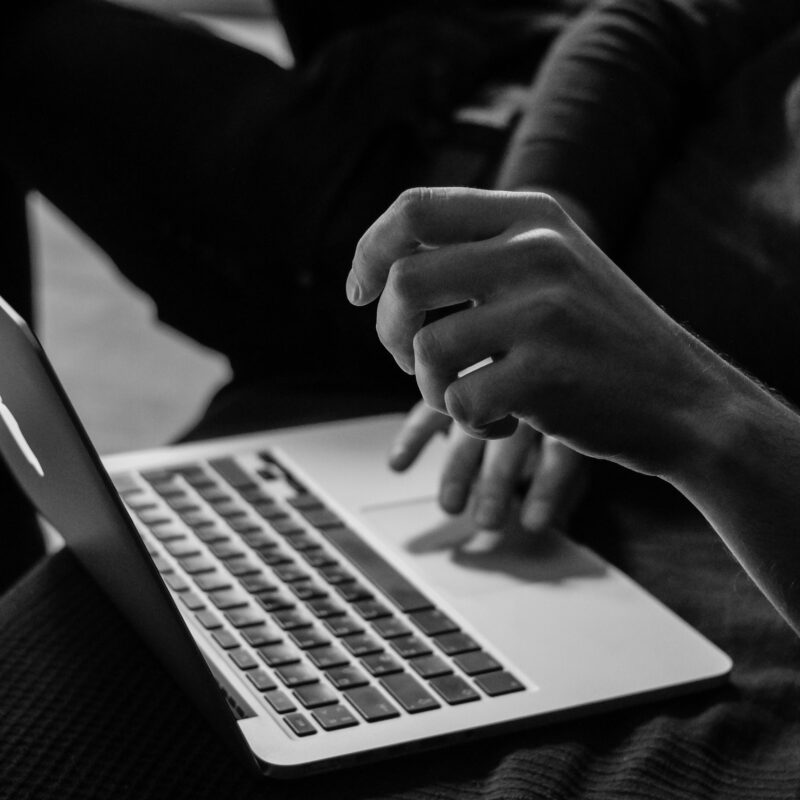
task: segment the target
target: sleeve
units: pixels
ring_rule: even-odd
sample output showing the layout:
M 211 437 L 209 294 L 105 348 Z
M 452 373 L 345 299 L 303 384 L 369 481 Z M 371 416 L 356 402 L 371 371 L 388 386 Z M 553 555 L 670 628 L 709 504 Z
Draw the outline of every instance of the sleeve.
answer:
M 499 177 L 499 189 L 540 188 L 569 199 L 586 213 L 601 244 L 611 248 L 621 239 L 663 163 L 674 150 L 683 130 L 710 108 L 713 92 L 742 64 L 800 22 L 800 4 L 795 0 L 613 0 L 592 5 L 557 41 L 538 74 Z

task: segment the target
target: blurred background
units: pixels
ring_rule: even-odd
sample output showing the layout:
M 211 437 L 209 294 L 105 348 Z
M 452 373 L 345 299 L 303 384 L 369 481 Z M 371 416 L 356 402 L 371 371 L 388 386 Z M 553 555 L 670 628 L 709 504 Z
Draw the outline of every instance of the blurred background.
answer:
M 52 362 L 100 454 L 164 444 L 187 427 L 205 405 L 210 393 L 228 376 L 226 360 L 156 322 L 151 302 L 119 276 L 105 254 L 39 195 L 32 195 L 28 203 L 36 272 L 38 333 Z M 266 54 L 288 67 L 292 60 L 281 28 L 266 0 L 137 0 L 128 4 L 164 13 L 190 16 L 224 37 Z

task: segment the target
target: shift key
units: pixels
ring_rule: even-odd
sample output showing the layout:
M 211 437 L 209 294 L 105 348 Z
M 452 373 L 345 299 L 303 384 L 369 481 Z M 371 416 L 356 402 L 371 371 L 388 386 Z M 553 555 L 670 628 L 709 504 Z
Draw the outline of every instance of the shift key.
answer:
M 344 694 L 365 720 L 372 722 L 398 717 L 400 713 L 377 688 L 369 686 L 350 689 Z
M 407 673 L 402 673 L 382 678 L 381 683 L 392 696 L 402 707 L 406 711 L 413 714 L 441 707 L 440 703 L 429 693 L 424 689 L 416 679 Z

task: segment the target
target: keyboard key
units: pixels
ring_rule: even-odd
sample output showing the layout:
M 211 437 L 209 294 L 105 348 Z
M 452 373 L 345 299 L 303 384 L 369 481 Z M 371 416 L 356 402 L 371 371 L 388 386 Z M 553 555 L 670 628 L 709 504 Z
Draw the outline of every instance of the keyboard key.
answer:
M 312 709 L 337 703 L 340 698 L 330 687 L 320 683 L 316 683 L 300 687 L 294 690 L 294 695 L 301 703 L 305 708 Z
M 242 638 L 249 644 L 254 647 L 258 648 L 265 645 L 278 644 L 283 642 L 283 637 L 277 629 L 263 623 L 260 627 L 250 627 L 242 631 Z
M 306 509 L 298 509 L 307 521 L 313 526 L 318 529 L 338 527 L 342 525 L 342 520 L 329 510 L 325 508 L 310 508 Z
M 183 522 L 193 528 L 209 525 L 214 525 L 216 521 L 207 512 L 199 510 L 189 510 L 179 514 Z
M 164 577 L 165 582 L 169 587 L 171 589 L 176 592 L 189 591 L 190 586 L 182 577 L 176 574 L 169 574 Z
M 402 664 L 393 656 L 389 653 L 384 652 L 365 656 L 361 660 L 362 665 L 374 676 L 377 677 L 403 671 Z
M 117 473 L 110 476 L 115 487 L 119 494 L 123 495 L 128 493 L 140 491 L 140 486 L 133 473 Z
M 313 619 L 299 609 L 287 609 L 283 610 L 275 611 L 272 615 L 274 621 L 282 630 L 289 631 L 309 626 L 313 624 Z
M 157 507 L 144 507 L 137 511 L 137 514 L 142 523 L 148 526 L 153 526 L 173 522 L 172 517 L 165 511 Z
M 285 716 L 284 721 L 297 736 L 303 737 L 315 734 L 317 732 L 312 722 L 299 712 L 295 712 Z
M 293 594 L 299 599 L 304 601 L 328 597 L 327 592 L 323 590 L 321 586 L 311 581 L 302 581 L 300 582 L 291 584 L 290 588 Z
M 231 457 L 213 459 L 208 462 L 211 467 L 226 481 L 232 486 L 238 490 L 249 490 L 258 487 L 248 473 Z
M 190 591 L 189 592 L 185 592 L 178 595 L 180 599 L 187 608 L 192 611 L 198 611 L 205 608 L 205 601 L 195 593 Z
M 304 532 L 286 534 L 285 538 L 286 542 L 295 550 L 299 552 L 317 548 L 318 546 L 316 540 L 307 533 Z
M 352 603 L 361 600 L 366 600 L 371 599 L 375 596 L 363 585 L 356 581 L 352 581 L 344 583 L 338 584 L 335 588 L 340 597 L 347 602 Z
M 289 664 L 276 667 L 274 672 L 277 676 L 287 687 L 292 688 L 308 684 L 316 683 L 320 680 L 317 673 L 305 664 Z
M 258 663 L 251 653 L 243 649 L 231 650 L 228 654 L 232 661 L 242 670 L 248 670 L 258 668 Z
M 440 635 L 434 638 L 435 643 L 446 655 L 454 655 L 480 649 L 479 645 L 472 637 L 465 633 L 459 631 Z
M 263 569 L 260 565 L 247 558 L 228 559 L 224 565 L 231 574 L 237 577 L 241 577 L 249 575 L 262 573 Z
M 334 667 L 326 671 L 326 677 L 339 691 L 364 685 L 368 685 L 369 681 L 365 673 L 357 666 L 351 664 L 344 666 Z
M 212 572 L 216 570 L 216 562 L 206 555 L 198 555 L 179 559 L 179 563 L 182 569 L 187 573 L 191 575 L 199 574 L 205 572 Z
M 239 646 L 237 638 L 234 634 L 227 630 L 221 629 L 222 630 L 217 630 L 212 633 L 212 637 L 221 648 L 228 650 Z
M 426 655 L 430 653 L 431 649 L 425 641 L 415 636 L 408 636 L 391 640 L 389 643 L 394 650 L 402 657 L 407 659 L 422 655 Z
M 376 600 L 365 600 L 354 603 L 353 607 L 356 612 L 366 620 L 371 620 L 390 616 L 392 613 L 389 608 L 382 603 Z
M 310 566 L 318 569 L 323 567 L 336 566 L 338 562 L 328 551 L 321 548 L 314 548 L 316 549 L 306 550 L 301 553 L 302 556 Z
M 247 555 L 246 551 L 234 543 L 229 541 L 213 543 L 209 547 L 210 551 L 219 559 L 224 560 L 243 557 Z
M 524 690 L 525 686 L 508 672 L 502 671 L 483 674 L 475 678 L 475 682 L 484 692 L 490 696 L 496 696 Z
M 244 515 L 247 513 L 245 508 L 238 502 L 230 498 L 215 501 L 211 504 L 215 512 L 220 516 L 226 519 Z
M 200 622 L 203 627 L 209 630 L 217 629 L 222 627 L 222 623 L 218 616 L 209 610 L 202 610 L 195 614 L 196 619 Z
M 287 499 L 288 503 L 297 510 L 309 509 L 322 507 L 322 502 L 314 495 L 309 492 L 304 492 Z
M 162 574 L 168 574 L 173 572 L 173 568 L 171 566 L 168 561 L 161 556 L 157 555 L 153 555 L 152 560 L 157 570 Z
M 222 590 L 211 592 L 208 596 L 215 607 L 221 610 L 225 610 L 247 606 L 248 604 L 248 597 L 238 589 L 231 589 L 229 590 Z
M 154 537 L 160 541 L 165 542 L 173 540 L 182 539 L 186 537 L 186 530 L 176 523 L 170 522 L 153 526 L 150 530 Z
M 407 713 L 419 713 L 441 707 L 439 702 L 415 679 L 407 673 L 401 673 L 382 678 L 380 683 Z
M 326 628 L 335 636 L 340 637 L 360 633 L 364 630 L 363 626 L 359 621 L 348 615 L 342 615 L 329 618 L 324 621 Z
M 200 590 L 207 593 L 232 588 L 233 584 L 232 579 L 226 574 L 218 571 L 213 573 L 206 573 L 195 576 L 194 581 Z
M 282 536 L 295 533 L 304 533 L 304 528 L 288 516 L 277 517 L 274 516 L 268 520 L 269 524 L 276 532 Z
M 278 542 L 277 538 L 262 530 L 243 533 L 241 539 L 254 549 L 265 548 L 269 548 L 277 546 Z
M 345 692 L 347 698 L 366 721 L 373 722 L 400 716 L 398 711 L 378 688 L 370 686 L 365 686 L 352 689 Z
M 275 574 L 282 582 L 289 583 L 304 580 L 308 580 L 310 577 L 309 573 L 303 568 L 293 563 L 287 563 L 287 564 L 275 566 L 274 569 Z
M 332 585 L 353 582 L 356 576 L 337 563 L 321 567 L 319 570 L 320 573 L 325 580 Z
M 288 518 L 288 516 L 284 510 L 273 501 L 253 503 L 253 507 L 261 517 L 270 522 L 274 520 Z
M 330 644 L 330 638 L 323 632 L 317 628 L 313 627 L 307 627 L 294 630 L 288 635 L 292 642 L 298 647 L 305 650 Z
M 166 498 L 167 505 L 173 510 L 179 512 L 193 510 L 200 510 L 200 506 L 194 498 L 190 497 L 185 493 L 176 491 L 169 494 Z
M 429 609 L 410 614 L 410 618 L 415 625 L 424 633 L 429 636 L 435 636 L 453 631 L 458 631 L 458 626 L 448 617 L 444 613 L 437 609 Z
M 382 590 L 385 595 L 402 611 L 408 612 L 431 608 L 432 604 L 417 588 L 382 557 L 363 539 L 346 526 L 321 529 L 323 536 L 357 565 L 368 579 Z
M 205 487 L 199 487 L 196 492 L 207 502 L 211 504 L 218 501 L 231 499 L 231 494 L 216 485 Z
M 322 671 L 334 667 L 346 665 L 350 662 L 347 656 L 339 647 L 333 645 L 314 648 L 308 651 L 306 655 L 313 665 Z
M 240 579 L 240 583 L 245 590 L 251 593 L 272 592 L 278 589 L 278 585 L 263 575 L 252 575 L 246 576 Z
M 314 615 L 321 619 L 327 619 L 331 617 L 337 616 L 345 613 L 345 609 L 333 600 L 329 598 L 320 598 L 308 601 L 307 606 Z
M 454 675 L 448 675 L 440 677 L 433 678 L 429 683 L 436 692 L 450 705 L 455 705 L 480 699 L 480 695 L 461 677 Z
M 447 675 L 453 672 L 451 666 L 444 660 L 438 656 L 434 655 L 429 655 L 411 659 L 409 662 L 413 669 L 422 677 L 428 679 L 438 676 Z
M 225 612 L 224 616 L 232 626 L 238 629 L 261 625 L 264 621 L 264 613 L 260 610 L 251 607 L 247 608 L 236 609 Z
M 247 679 L 260 691 L 266 691 L 277 688 L 277 685 L 270 675 L 263 668 L 258 668 L 247 672 Z
M 356 634 L 340 639 L 349 652 L 356 656 L 361 656 L 383 652 L 383 646 L 377 639 L 367 634 Z
M 275 644 L 258 648 L 258 652 L 268 666 L 273 667 L 300 662 L 300 657 L 295 649 L 284 644 Z
M 206 544 L 211 544 L 219 542 L 225 542 L 230 541 L 229 533 L 217 525 L 206 525 L 193 529 L 196 538 Z
M 202 551 L 202 547 L 196 542 L 186 539 L 167 541 L 164 546 L 166 551 L 175 558 L 182 558 L 194 555 L 199 555 Z
M 410 635 L 412 631 L 406 624 L 396 617 L 388 617 L 376 620 L 372 625 L 373 629 L 383 638 L 388 639 Z
M 235 517 L 228 517 L 226 521 L 229 528 L 240 535 L 257 532 L 261 532 L 262 528 L 261 524 L 247 517 L 244 511 L 243 515 Z
M 459 655 L 453 658 L 453 662 L 464 672 L 470 676 L 499 670 L 503 667 L 494 657 L 483 651 L 475 651 Z
M 275 689 L 265 693 L 264 698 L 277 713 L 284 714 L 295 710 L 296 706 L 292 699 L 285 693 L 279 689 Z
M 272 498 L 263 490 L 258 487 L 253 488 L 246 488 L 240 491 L 240 494 L 243 499 L 249 503 L 266 502 L 274 502 Z
M 312 715 L 319 725 L 326 731 L 331 731 L 353 726 L 358 724 L 358 721 L 348 709 L 340 704 L 324 707 L 313 712 Z
M 295 603 L 292 598 L 278 591 L 271 593 L 264 593 L 257 596 L 256 601 L 265 611 L 272 613 L 284 609 L 290 609 L 295 607 Z
M 263 549 L 263 548 L 257 551 L 258 556 L 262 562 L 269 566 L 274 567 L 283 564 L 292 564 L 292 558 L 283 551 L 277 548 Z

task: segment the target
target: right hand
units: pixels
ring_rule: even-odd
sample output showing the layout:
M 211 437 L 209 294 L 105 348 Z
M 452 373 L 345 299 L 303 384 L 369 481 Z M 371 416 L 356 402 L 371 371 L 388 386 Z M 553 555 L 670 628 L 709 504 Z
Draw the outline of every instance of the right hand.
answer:
M 440 480 L 439 504 L 447 513 L 458 514 L 468 507 L 477 527 L 488 530 L 502 529 L 512 513 L 518 514 L 521 527 L 533 533 L 543 532 L 553 527 L 565 528 L 586 487 L 586 459 L 552 437 L 543 436 L 527 425 L 520 425 L 511 437 L 487 442 L 468 435 L 446 415 L 430 408 L 421 400 L 407 415 L 390 451 L 389 464 L 394 470 L 403 471 L 412 464 L 433 436 L 449 431 L 448 453 Z M 522 493 L 521 503 L 516 506 L 520 489 Z

